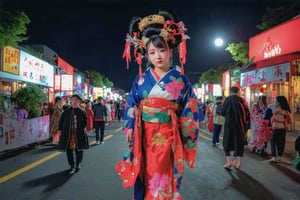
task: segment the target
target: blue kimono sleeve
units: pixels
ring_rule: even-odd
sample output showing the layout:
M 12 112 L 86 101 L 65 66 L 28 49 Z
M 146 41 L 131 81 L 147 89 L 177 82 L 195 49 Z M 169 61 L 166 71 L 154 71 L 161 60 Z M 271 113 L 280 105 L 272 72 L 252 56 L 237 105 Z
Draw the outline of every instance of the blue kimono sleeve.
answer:
M 182 102 L 184 107 L 180 117 L 180 126 L 182 137 L 183 149 L 183 153 L 184 159 L 187 164 L 190 168 L 193 168 L 194 166 L 196 155 L 197 143 L 199 131 L 199 104 L 191 86 L 187 81 L 186 84 L 186 88 L 184 92 Z

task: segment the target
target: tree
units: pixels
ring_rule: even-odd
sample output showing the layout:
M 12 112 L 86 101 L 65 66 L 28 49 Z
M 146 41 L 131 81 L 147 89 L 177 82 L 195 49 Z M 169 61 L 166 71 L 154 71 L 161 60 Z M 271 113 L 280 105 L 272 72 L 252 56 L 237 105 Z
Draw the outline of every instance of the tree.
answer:
M 103 85 L 107 86 L 108 87 L 113 87 L 113 83 L 106 77 L 98 72 L 94 70 L 85 70 L 84 72 L 85 76 L 91 80 L 91 84 L 97 87 L 103 87 Z
M 260 30 L 264 31 L 269 29 L 294 17 L 299 14 L 300 4 L 300 2 L 298 1 L 294 1 L 293 3 L 287 6 L 283 6 L 276 8 L 272 8 L 268 7 L 266 8 L 267 12 L 266 13 L 262 18 L 261 24 L 257 25 L 256 27 Z
M 222 81 L 222 76 L 224 71 L 221 70 L 217 68 L 210 68 L 210 69 L 202 73 L 201 78 L 200 76 L 199 83 L 200 85 L 206 82 L 209 83 L 220 83 L 221 85 Z
M 103 81 L 105 86 L 106 85 L 108 87 L 113 87 L 114 83 L 113 85 L 113 81 L 112 83 L 107 77 L 103 76 Z
M 232 75 L 233 73 L 236 69 L 240 68 L 240 63 L 238 62 L 234 63 L 227 63 L 221 64 L 217 67 L 213 68 L 211 68 L 208 70 L 202 73 L 201 78 L 200 76 L 199 83 L 200 85 L 204 83 L 215 83 L 222 84 L 223 77 L 223 73 L 227 71 L 227 70 L 231 70 L 230 71 Z
M 243 42 L 239 42 L 241 43 L 230 43 L 225 50 L 230 52 L 231 56 L 232 54 L 232 59 L 236 61 L 241 62 L 241 64 L 246 64 L 248 62 L 249 58 L 249 43 Z
M 16 103 L 19 108 L 23 108 L 27 110 L 28 112 L 30 117 L 28 118 L 38 117 L 41 115 L 41 111 L 40 107 L 42 103 L 46 100 L 46 95 L 39 86 L 38 86 L 34 84 L 29 84 L 25 87 L 21 88 L 16 91 L 14 95 L 16 99 Z
M 30 20 L 28 16 L 22 11 L 8 12 L 9 11 L 0 10 L 0 36 L 1 34 L 0 41 L 0 47 L 4 47 L 8 45 L 15 46 L 20 42 L 21 42 L 28 39 L 29 38 L 25 36 L 27 30 L 26 25 L 30 23 Z

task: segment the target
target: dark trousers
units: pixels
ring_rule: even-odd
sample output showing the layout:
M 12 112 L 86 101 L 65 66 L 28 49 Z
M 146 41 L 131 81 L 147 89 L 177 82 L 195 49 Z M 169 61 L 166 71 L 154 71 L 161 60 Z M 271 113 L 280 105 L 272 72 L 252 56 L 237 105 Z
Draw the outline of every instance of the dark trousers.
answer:
M 272 131 L 273 133 L 270 140 L 271 142 L 271 153 L 272 157 L 276 157 L 276 149 L 280 158 L 283 154 L 285 146 L 285 142 L 286 130 L 284 129 L 273 129 Z
M 104 142 L 103 141 L 105 126 L 105 122 L 103 121 L 98 121 L 96 122 L 95 120 L 94 124 L 96 135 L 96 141 L 99 141 L 99 130 L 100 132 L 100 142 Z
M 76 157 L 76 165 L 79 165 L 81 162 L 83 158 L 83 151 L 80 151 L 76 149 L 74 150 L 72 149 L 67 149 L 66 152 L 68 161 L 71 167 L 73 167 L 75 163 L 74 162 L 74 152 L 75 150 Z
M 222 128 L 222 125 L 214 124 L 213 130 L 212 143 L 214 144 L 219 143 L 219 138 L 220 132 Z
M 117 114 L 118 117 L 119 122 L 122 118 L 124 113 L 124 110 L 118 110 L 118 116 Z

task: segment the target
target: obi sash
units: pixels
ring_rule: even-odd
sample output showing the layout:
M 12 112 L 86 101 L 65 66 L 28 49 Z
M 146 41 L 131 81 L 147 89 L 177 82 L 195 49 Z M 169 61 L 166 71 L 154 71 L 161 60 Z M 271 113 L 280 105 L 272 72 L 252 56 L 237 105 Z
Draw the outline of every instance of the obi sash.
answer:
M 129 147 L 122 161 L 117 164 L 116 168 L 123 181 L 123 186 L 126 188 L 130 187 L 134 185 L 136 181 L 138 176 L 143 180 L 143 168 L 142 164 L 143 158 L 143 153 L 142 144 L 143 142 L 142 121 L 157 123 L 172 123 L 172 125 L 174 140 L 173 147 L 174 161 L 177 161 L 176 166 L 180 165 L 182 170 L 182 176 L 184 163 L 183 154 L 183 147 L 181 137 L 179 131 L 179 124 L 175 112 L 178 108 L 178 104 L 167 100 L 162 98 L 148 98 L 141 101 L 139 108 L 135 110 L 136 114 L 133 145 L 129 145 Z M 176 186 L 177 182 L 173 181 L 174 189 Z M 150 114 L 153 117 L 146 117 Z

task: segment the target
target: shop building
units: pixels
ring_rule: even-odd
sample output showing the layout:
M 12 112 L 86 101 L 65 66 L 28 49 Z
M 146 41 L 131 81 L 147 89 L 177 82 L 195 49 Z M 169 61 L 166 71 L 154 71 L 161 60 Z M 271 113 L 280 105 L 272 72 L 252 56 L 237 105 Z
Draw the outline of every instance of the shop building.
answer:
M 300 33 L 300 15 L 286 22 L 249 39 L 249 59 L 251 63 L 242 68 L 241 75 L 240 85 L 245 91 L 245 97 L 250 107 L 257 101 L 259 96 L 266 95 L 268 104 L 273 103 L 276 96 L 285 96 L 288 100 L 292 111 L 293 123 L 290 128 L 293 131 L 300 131 L 300 41 L 299 37 Z
M 30 54 L 23 50 L 18 49 L 10 46 L 8 46 L 1 49 L 1 56 L 0 87 L 0 92 L 1 96 L 5 96 L 7 103 L 6 101 L 5 105 L 10 106 L 10 101 L 13 95 L 20 87 L 24 87 L 27 83 L 31 83 L 39 85 L 47 96 L 49 102 L 53 98 L 48 90 L 54 86 L 53 79 L 54 67 L 50 64 Z

